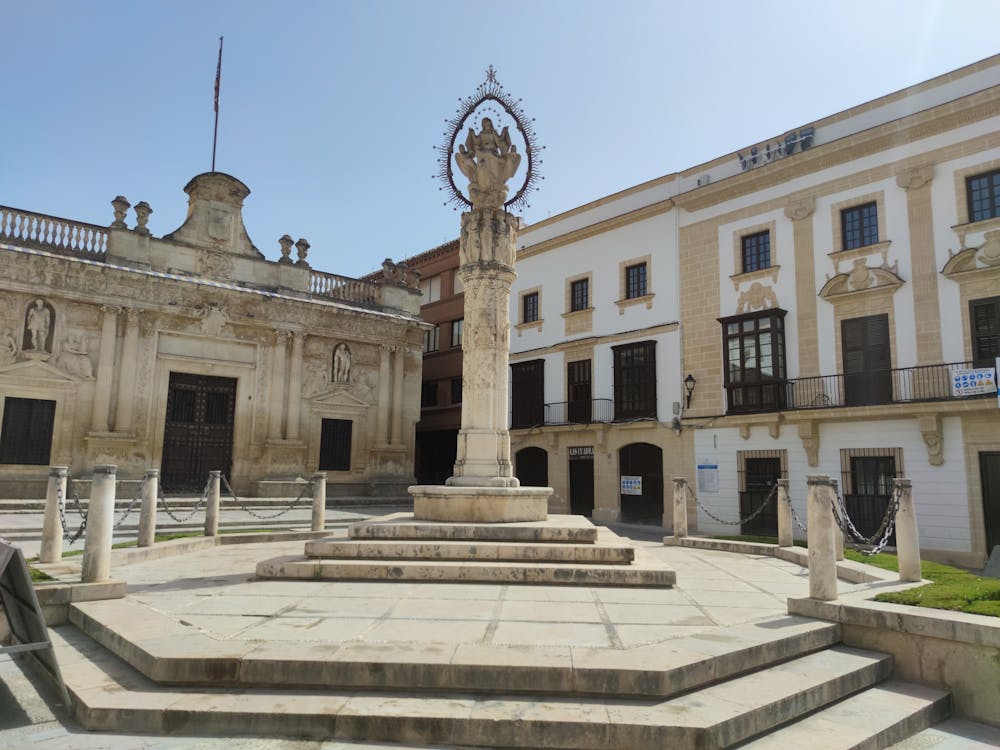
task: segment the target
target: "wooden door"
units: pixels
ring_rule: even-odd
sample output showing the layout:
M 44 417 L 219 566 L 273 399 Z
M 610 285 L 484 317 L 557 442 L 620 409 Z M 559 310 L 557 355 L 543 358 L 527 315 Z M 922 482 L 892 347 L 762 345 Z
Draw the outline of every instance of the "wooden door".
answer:
M 165 491 L 201 491 L 205 486 L 210 470 L 219 470 L 228 478 L 231 470 L 233 446 L 233 430 L 237 379 L 171 372 L 170 376 L 161 468 L 161 481 Z
M 882 404 L 892 402 L 892 377 L 888 314 L 842 320 L 842 345 L 844 374 L 845 402 L 849 405 Z

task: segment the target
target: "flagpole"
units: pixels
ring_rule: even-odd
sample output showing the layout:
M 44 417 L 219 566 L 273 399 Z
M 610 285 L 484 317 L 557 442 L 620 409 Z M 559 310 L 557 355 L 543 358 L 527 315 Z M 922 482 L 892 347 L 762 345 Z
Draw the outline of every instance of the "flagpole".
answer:
M 214 92 L 214 106 L 215 118 L 213 138 L 212 163 L 211 171 L 215 173 L 217 139 L 219 115 L 219 99 L 221 79 L 221 68 L 223 45 L 223 37 L 220 35 L 220 42 L 217 69 Z

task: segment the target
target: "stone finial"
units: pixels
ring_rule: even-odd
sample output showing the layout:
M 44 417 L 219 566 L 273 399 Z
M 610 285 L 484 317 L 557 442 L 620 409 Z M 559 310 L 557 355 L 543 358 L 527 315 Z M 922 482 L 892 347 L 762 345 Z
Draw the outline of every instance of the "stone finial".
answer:
M 310 245 L 308 241 L 301 237 L 295 244 L 298 260 L 296 261 L 296 265 L 308 266 L 306 259 Z
M 149 217 L 153 211 L 147 202 L 141 201 L 133 207 L 136 215 L 136 224 L 135 231 L 139 234 L 145 236 L 149 236 L 150 232 L 147 226 Z
M 292 263 L 290 256 L 293 243 L 292 239 L 287 233 L 278 240 L 280 247 L 281 256 L 277 263 L 288 264 Z
M 418 289 L 422 275 L 420 271 L 414 268 L 406 267 L 405 283 L 408 288 Z
M 114 198 L 111 202 L 114 210 L 114 220 L 110 227 L 126 229 L 127 227 L 125 220 L 126 213 L 131 204 L 124 196 L 120 195 Z

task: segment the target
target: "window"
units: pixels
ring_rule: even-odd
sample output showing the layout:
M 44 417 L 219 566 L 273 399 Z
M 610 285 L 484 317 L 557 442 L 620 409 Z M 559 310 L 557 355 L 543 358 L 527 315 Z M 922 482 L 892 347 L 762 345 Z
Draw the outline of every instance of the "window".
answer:
M 616 420 L 656 417 L 656 381 L 655 342 L 647 341 L 613 347 L 614 365 L 614 395 Z
M 849 208 L 841 211 L 841 221 L 843 250 L 848 250 L 879 243 L 878 228 L 877 203 L 871 202 L 862 205 Z
M 891 351 L 888 314 L 884 314 L 846 319 L 841 322 L 842 355 L 844 378 L 845 404 L 850 405 L 882 404 L 892 402 L 893 392 L 891 365 Z
M 441 297 L 441 281 L 440 274 L 436 276 L 422 280 L 419 285 L 423 297 L 422 304 L 426 304 L 439 301 Z
M 539 311 L 538 309 L 539 297 L 538 292 L 534 292 L 523 295 L 522 300 L 522 323 L 537 322 Z
M 535 360 L 527 362 L 511 364 L 512 405 L 511 428 L 527 427 L 544 424 L 544 360 Z
M 439 347 L 440 325 L 435 325 L 432 329 L 424 332 L 424 352 L 431 352 L 438 351 Z
M 462 395 L 463 381 L 461 377 L 456 378 L 452 378 L 450 382 L 450 401 L 452 405 L 462 404 Z
M 874 535 L 880 528 L 893 493 L 895 477 L 903 476 L 903 452 L 901 448 L 841 448 L 841 482 L 843 497 L 848 514 L 858 531 L 866 537 Z M 895 545 L 895 536 L 890 534 L 889 545 Z
M 437 381 L 426 381 L 422 383 L 421 394 L 421 407 L 432 407 L 438 405 L 438 385 Z
M 1000 216 L 1000 169 L 986 173 L 966 178 L 969 221 L 974 222 Z
M 350 471 L 352 432 L 353 424 L 351 420 L 335 419 L 322 419 L 319 465 L 319 470 Z
M 451 347 L 453 348 L 462 346 L 463 338 L 463 329 L 464 319 L 459 319 L 451 322 Z
M 970 326 L 972 337 L 972 354 L 975 367 L 995 367 L 996 358 L 1000 357 L 1000 297 L 970 301 Z
M 746 273 L 771 267 L 770 252 L 770 231 L 765 231 L 741 237 L 742 272 Z
M 589 305 L 589 279 L 585 278 L 571 282 L 571 311 L 579 311 L 588 309 Z
M 734 413 L 776 410 L 784 406 L 786 370 L 783 321 L 786 311 L 779 309 L 768 309 L 756 313 L 720 319 L 723 329 L 723 347 L 725 363 L 725 386 L 727 391 L 728 411 Z
M 568 416 L 570 422 L 579 423 L 588 423 L 592 421 L 591 380 L 591 361 L 588 359 L 569 362 L 567 366 Z
M 647 295 L 647 267 L 646 263 L 638 264 L 627 266 L 625 270 L 625 299 L 631 299 Z
M 0 433 L 0 464 L 19 464 L 48 465 L 50 457 L 56 402 L 51 400 L 43 400 L 6 397 L 4 403 L 3 424 Z

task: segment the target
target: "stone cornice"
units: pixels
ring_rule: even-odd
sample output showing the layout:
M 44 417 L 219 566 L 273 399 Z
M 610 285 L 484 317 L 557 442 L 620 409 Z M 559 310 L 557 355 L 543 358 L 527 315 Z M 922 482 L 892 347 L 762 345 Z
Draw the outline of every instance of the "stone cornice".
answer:
M 637 340 L 678 330 L 679 322 L 670 322 L 639 329 L 598 336 L 589 335 L 562 342 L 546 347 L 540 347 L 516 352 L 510 351 L 510 361 L 518 361 L 528 358 L 536 358 L 545 354 L 557 353 L 583 346 L 593 346 L 629 340 Z

